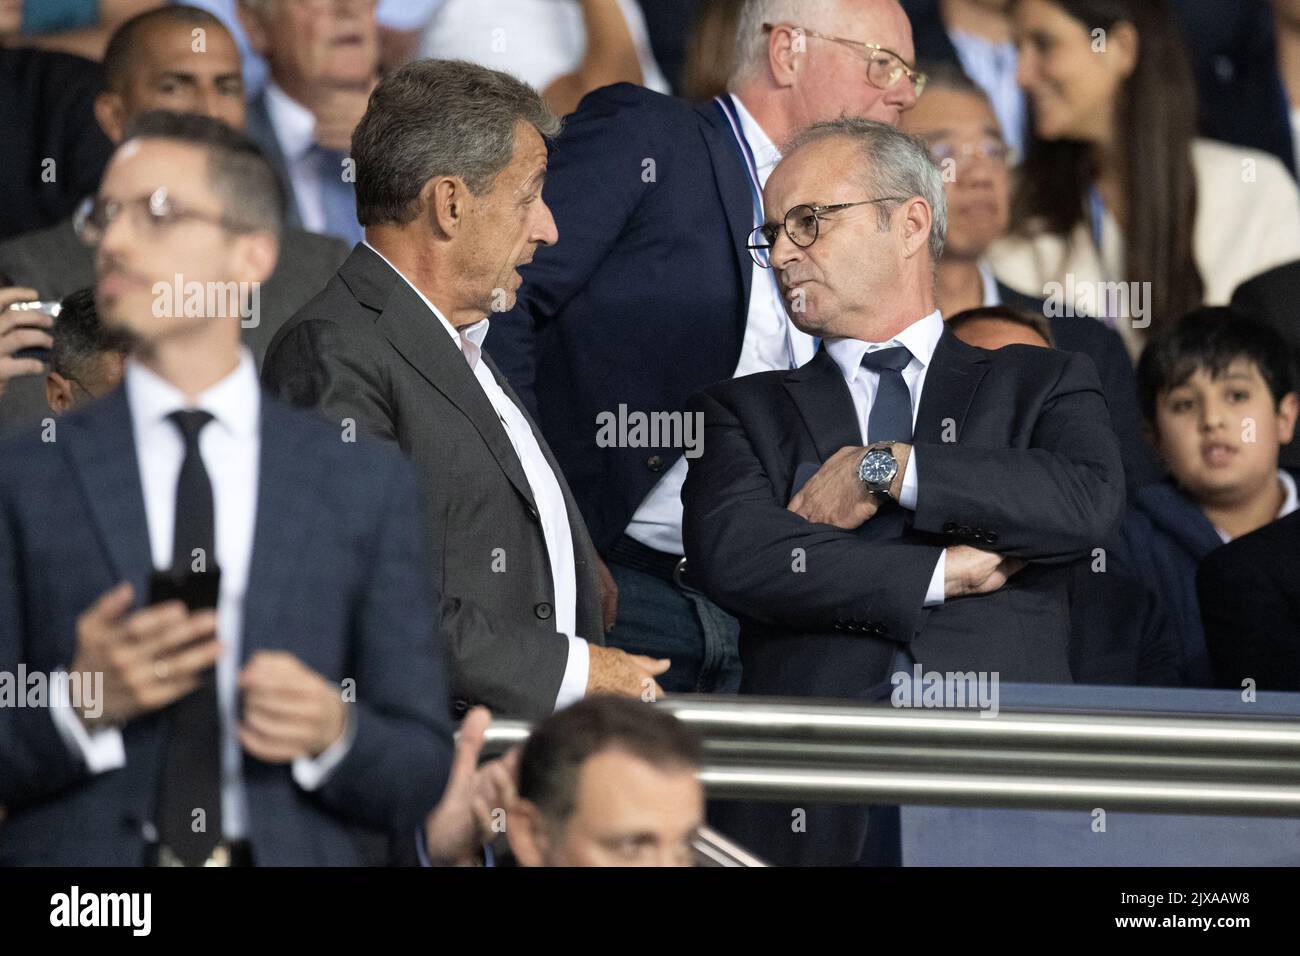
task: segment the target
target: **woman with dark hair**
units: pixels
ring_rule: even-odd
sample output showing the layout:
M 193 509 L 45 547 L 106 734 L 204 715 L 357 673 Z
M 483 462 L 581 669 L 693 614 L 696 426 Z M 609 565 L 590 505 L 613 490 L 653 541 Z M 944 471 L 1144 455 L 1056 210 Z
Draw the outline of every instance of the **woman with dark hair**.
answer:
M 994 246 L 989 256 L 998 279 L 1015 289 L 1046 299 L 1057 307 L 1093 315 L 1117 327 L 1133 355 L 1139 354 L 1147 337 L 1201 304 L 1226 304 L 1237 284 L 1274 266 L 1300 258 L 1300 194 L 1285 168 L 1271 155 L 1195 137 L 1196 103 L 1191 69 L 1166 0 L 1016 0 L 1013 13 L 1020 59 L 1018 80 L 1031 100 L 1034 130 L 1015 195 L 1012 234 Z

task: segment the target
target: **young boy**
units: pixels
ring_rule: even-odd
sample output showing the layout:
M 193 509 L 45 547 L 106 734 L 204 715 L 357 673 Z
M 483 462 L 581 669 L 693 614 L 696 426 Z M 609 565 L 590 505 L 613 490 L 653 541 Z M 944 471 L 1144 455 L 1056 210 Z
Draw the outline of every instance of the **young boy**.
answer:
M 1215 687 L 1198 606 L 1195 582 L 1197 564 L 1213 549 L 1297 510 L 1296 477 L 1278 467 L 1279 448 L 1292 440 L 1300 403 L 1296 390 L 1294 362 L 1287 343 L 1273 330 L 1229 308 L 1204 308 L 1189 314 L 1173 328 L 1147 346 L 1137 369 L 1139 399 L 1149 436 L 1171 477 L 1137 491 L 1125 517 L 1119 562 L 1156 590 L 1181 640 L 1180 676 L 1187 686 Z

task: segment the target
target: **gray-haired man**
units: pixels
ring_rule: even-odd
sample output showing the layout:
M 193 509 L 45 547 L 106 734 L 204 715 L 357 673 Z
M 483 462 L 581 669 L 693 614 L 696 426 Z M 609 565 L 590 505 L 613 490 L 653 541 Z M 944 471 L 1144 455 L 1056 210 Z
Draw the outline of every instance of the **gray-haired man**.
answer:
M 559 126 L 534 90 L 504 74 L 459 61 L 423 61 L 411 64 L 381 82 L 353 138 L 358 215 L 367 235 L 322 293 L 291 320 L 272 345 L 264 371 L 265 383 L 296 404 L 320 406 L 347 441 L 356 427 L 399 445 L 418 465 L 434 524 L 434 543 L 441 557 L 442 629 L 449 651 L 456 710 L 481 703 L 499 714 L 538 719 L 594 690 L 650 696 L 668 663 L 604 648 L 602 636 L 614 617 L 613 588 L 547 444 L 482 348 L 490 312 L 511 308 L 520 281 L 517 268 L 559 237 L 541 191 L 548 156 L 545 141 Z
M 910 679 L 914 666 L 942 672 L 983 672 L 1001 680 L 1069 683 L 1069 564 L 1107 541 L 1123 509 L 1123 471 L 1095 368 L 1085 355 L 1017 345 L 990 352 L 964 345 L 943 322 L 935 303 L 935 267 L 944 245 L 946 205 L 943 183 L 924 143 L 883 123 L 847 118 L 812 126 L 789 147 L 764 188 L 764 223 L 753 240 L 755 260 L 771 268 L 796 326 L 823 341 L 815 359 L 796 370 L 763 372 L 712 386 L 690 403 L 705 419 L 704 455 L 691 462 L 683 491 L 685 552 L 706 593 L 741 618 L 742 694 L 871 700 L 888 695 L 899 669 Z M 789 806 L 742 808 L 726 832 L 776 863 L 852 864 L 862 854 L 866 814 L 823 807 L 809 814 L 806 833 L 791 835 Z

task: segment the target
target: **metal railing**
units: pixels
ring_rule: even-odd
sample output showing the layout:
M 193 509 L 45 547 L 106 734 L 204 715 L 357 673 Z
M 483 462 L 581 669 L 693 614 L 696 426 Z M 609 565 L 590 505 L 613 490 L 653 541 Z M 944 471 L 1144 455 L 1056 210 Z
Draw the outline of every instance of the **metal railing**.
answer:
M 1073 809 L 1104 806 L 1111 810 L 1255 816 L 1300 817 L 1300 719 L 1192 715 L 1004 710 L 993 718 L 973 710 L 926 710 L 768 699 L 683 695 L 659 703 L 702 734 L 707 754 L 701 776 L 709 797 L 799 801 Z M 527 724 L 497 720 L 488 732 L 487 751 L 500 752 L 527 737 Z

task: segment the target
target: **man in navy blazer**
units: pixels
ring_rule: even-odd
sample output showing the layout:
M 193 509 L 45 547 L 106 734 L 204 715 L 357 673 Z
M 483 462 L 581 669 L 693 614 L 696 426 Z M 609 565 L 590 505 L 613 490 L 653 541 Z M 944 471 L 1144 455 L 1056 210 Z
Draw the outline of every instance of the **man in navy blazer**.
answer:
M 934 302 L 935 266 L 942 252 L 947 210 L 942 178 L 924 143 L 883 124 L 848 118 L 812 127 L 793 144 L 763 192 L 767 219 L 760 240 L 800 327 L 823 338 L 815 360 L 796 370 L 761 373 L 712 386 L 691 402 L 705 419 L 704 454 L 692 462 L 683 494 L 687 559 L 709 595 L 742 618 L 743 694 L 873 700 L 889 695 L 899 672 L 980 673 L 986 680 L 1070 683 L 1068 598 L 1073 563 L 1109 540 L 1125 501 L 1122 465 L 1095 369 L 1087 355 L 1019 345 L 988 352 L 965 345 L 946 327 Z M 775 805 L 742 813 L 726 832 L 773 862 L 852 863 L 862 856 L 866 814 L 809 807 L 806 831 L 792 834 L 790 808 Z
M 692 431 L 683 417 L 689 395 L 712 383 L 753 371 L 796 366 L 813 357 L 815 341 L 789 324 L 769 275 L 759 273 L 743 246 L 761 219 L 758 194 L 788 135 L 804 125 L 848 113 L 892 123 L 914 103 L 922 82 L 913 69 L 910 26 L 896 0 L 835 0 L 806 20 L 807 5 L 791 1 L 746 4 L 741 14 L 730 94 L 696 106 L 621 83 L 587 96 L 551 150 L 544 194 L 563 241 L 537 251 L 513 309 L 495 320 L 486 347 L 536 417 L 569 481 L 589 529 L 620 590 L 619 620 L 607 639 L 612 646 L 673 662 L 659 683 L 670 691 L 734 691 L 738 681 L 735 622 L 693 586 L 682 556 L 680 493 Z M 636 430 L 636 416 L 677 423 L 679 428 Z M 601 423 L 628 422 L 615 433 Z
M 0 805 L 8 810 L 0 835 L 0 863 L 76 865 L 345 865 L 363 862 L 362 831 L 382 831 L 409 840 L 440 795 L 450 760 L 448 705 L 420 499 L 412 469 L 399 455 L 351 437 L 260 392 L 251 354 L 240 346 L 238 311 L 224 312 L 219 298 L 194 311 L 168 287 L 246 291 L 275 267 L 281 203 L 276 178 L 251 141 L 209 117 L 154 113 L 142 116 L 112 160 L 82 236 L 96 245 L 98 306 L 104 321 L 135 337 L 122 386 L 101 401 L 8 440 L 0 450 L 0 670 L 49 682 L 49 698 L 0 709 Z M 158 600 L 159 570 L 180 587 L 179 600 Z

